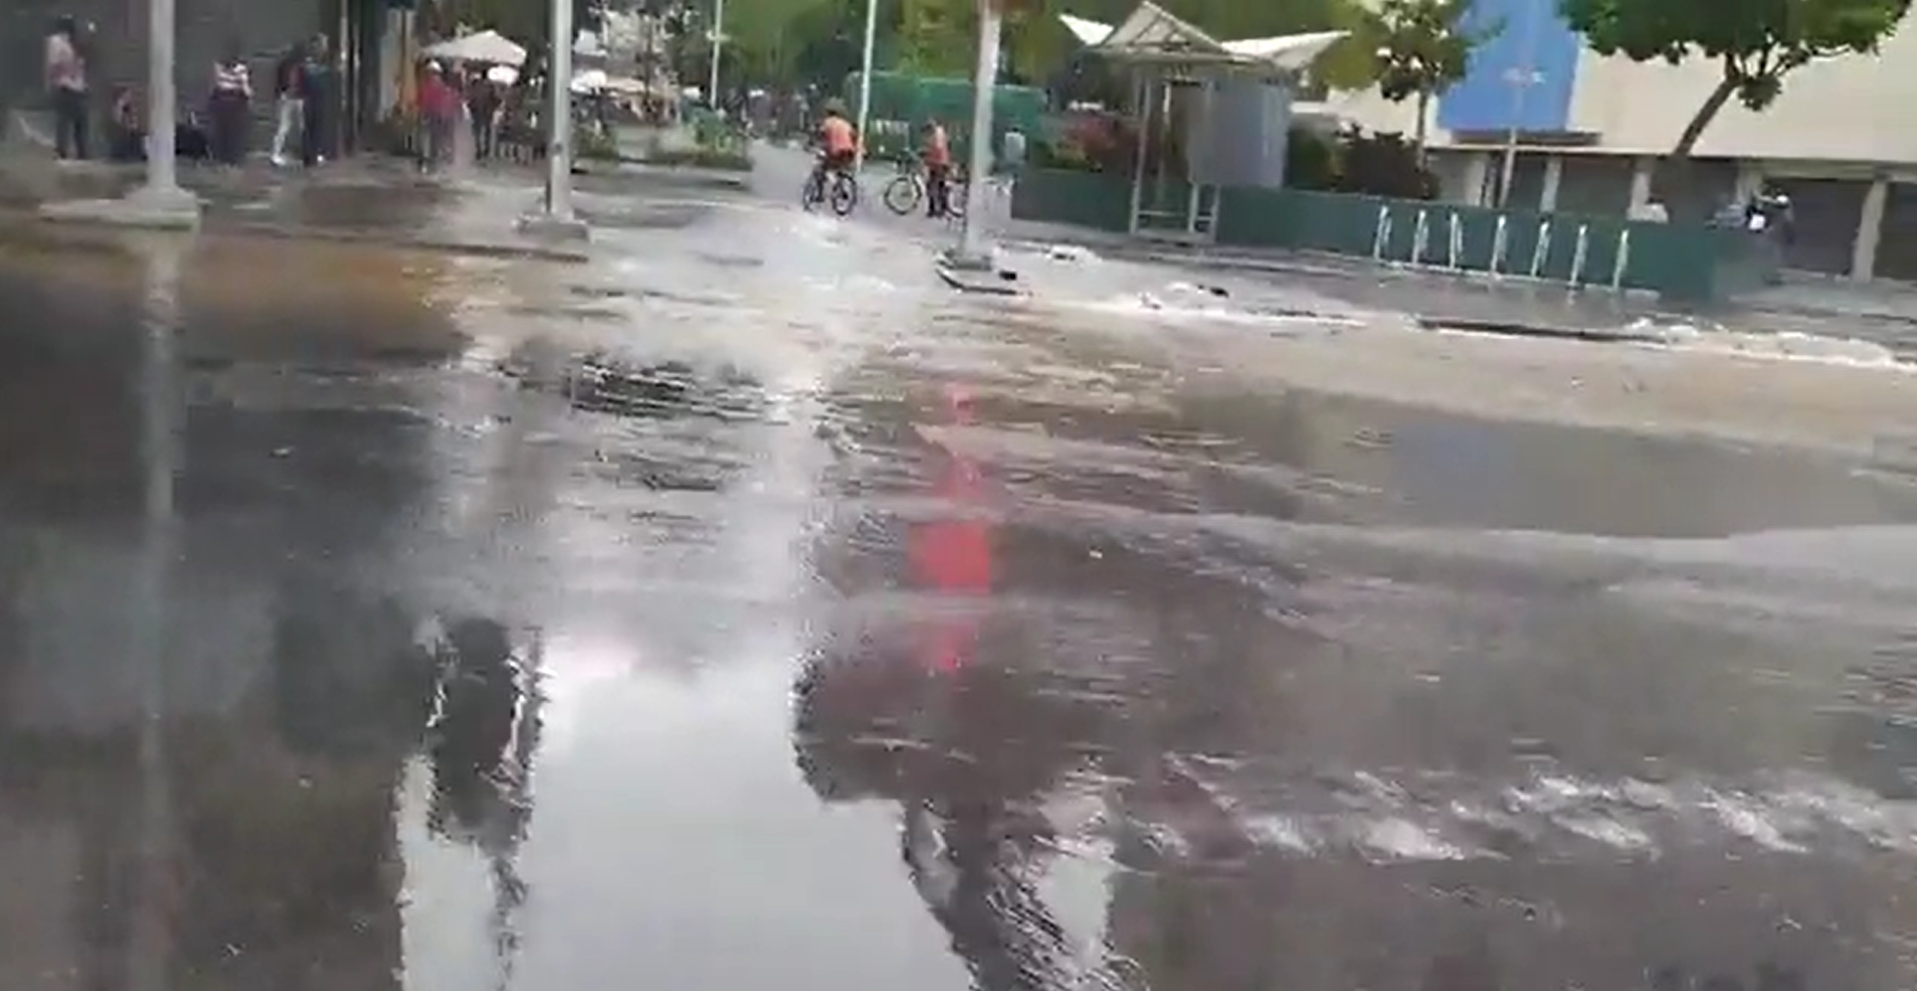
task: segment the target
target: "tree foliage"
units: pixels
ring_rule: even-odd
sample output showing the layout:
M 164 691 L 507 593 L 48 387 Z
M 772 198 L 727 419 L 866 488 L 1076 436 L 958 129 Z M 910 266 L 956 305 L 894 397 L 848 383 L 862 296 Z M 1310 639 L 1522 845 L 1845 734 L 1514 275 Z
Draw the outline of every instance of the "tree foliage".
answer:
M 1425 145 L 1429 101 L 1466 76 L 1472 51 L 1502 26 L 1473 32 L 1463 25 L 1471 9 L 1471 0 L 1384 0 L 1375 17 L 1371 34 L 1376 40 L 1376 72 L 1382 95 L 1395 103 L 1416 96 L 1417 112 L 1415 144 L 1421 155 Z
M 1416 95 L 1428 97 L 1441 92 L 1466 77 L 1471 53 L 1489 35 L 1466 30 L 1461 24 L 1471 8 L 1471 0 L 1384 0 L 1377 14 L 1375 58 L 1380 89 L 1386 99 L 1397 102 Z
M 1678 140 L 1673 157 L 1686 157 L 1718 111 L 1733 97 L 1751 110 L 1763 110 L 1775 101 L 1789 72 L 1815 60 L 1847 54 L 1872 54 L 1907 14 L 1912 0 L 1561 0 L 1562 13 L 1600 55 L 1621 55 L 1641 63 L 1660 59 L 1675 66 L 1697 56 L 1716 62 L 1722 72 L 1717 87 Z

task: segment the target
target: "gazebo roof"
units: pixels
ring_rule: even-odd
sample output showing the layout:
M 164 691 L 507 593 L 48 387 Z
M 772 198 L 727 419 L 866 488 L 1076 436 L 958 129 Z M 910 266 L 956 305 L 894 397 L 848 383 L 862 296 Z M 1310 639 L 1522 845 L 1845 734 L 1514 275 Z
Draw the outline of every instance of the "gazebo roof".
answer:
M 1305 67 L 1312 59 L 1349 33 L 1343 30 L 1221 42 L 1195 26 L 1147 0 L 1116 26 L 1061 14 L 1060 21 L 1091 52 L 1126 61 L 1296 71 Z

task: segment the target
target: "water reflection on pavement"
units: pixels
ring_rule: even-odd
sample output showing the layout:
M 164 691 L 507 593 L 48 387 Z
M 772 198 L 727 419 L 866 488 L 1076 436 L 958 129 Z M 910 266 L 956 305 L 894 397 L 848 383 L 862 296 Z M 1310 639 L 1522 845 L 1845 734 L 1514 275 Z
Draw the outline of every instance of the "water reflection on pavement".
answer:
M 613 258 L 578 270 L 209 238 L 167 268 L 165 246 L 0 255 L 0 864 L 0 988 L 550 988 L 624 987 L 637 974 L 684 986 L 1254 989 L 1895 988 L 1917 983 L 1914 644 L 1917 495 L 1810 456 L 1460 419 L 1198 375 L 1100 323 L 968 302 L 925 285 L 923 249 L 880 229 L 736 205 L 699 211 L 688 229 L 612 233 Z

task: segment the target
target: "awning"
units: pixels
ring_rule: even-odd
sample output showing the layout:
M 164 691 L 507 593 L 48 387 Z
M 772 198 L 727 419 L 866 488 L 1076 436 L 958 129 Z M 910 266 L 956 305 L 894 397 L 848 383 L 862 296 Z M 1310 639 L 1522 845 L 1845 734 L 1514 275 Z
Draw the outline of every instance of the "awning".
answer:
M 1060 14 L 1061 24 L 1092 53 L 1125 61 L 1295 71 L 1305 67 L 1324 50 L 1350 33 L 1342 30 L 1223 42 L 1147 0 L 1116 26 Z
M 526 49 L 495 31 L 487 30 L 439 42 L 424 49 L 421 53 L 421 57 L 450 62 L 464 62 L 495 65 L 522 66 L 527 56 Z

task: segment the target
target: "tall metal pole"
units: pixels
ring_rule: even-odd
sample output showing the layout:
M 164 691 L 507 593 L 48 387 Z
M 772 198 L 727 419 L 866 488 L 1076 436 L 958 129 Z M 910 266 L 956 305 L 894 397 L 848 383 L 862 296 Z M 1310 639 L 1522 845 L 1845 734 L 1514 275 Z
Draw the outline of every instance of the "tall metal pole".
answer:
M 990 259 L 985 247 L 983 226 L 986 201 L 986 187 L 992 163 L 993 104 L 1000 59 L 1001 13 L 998 8 L 999 0 L 979 0 L 979 35 L 974 81 L 974 100 L 969 155 L 965 210 L 961 223 L 960 243 L 954 259 L 955 263 L 973 267 L 989 267 Z
M 148 109 L 147 116 L 149 139 L 145 195 L 155 201 L 184 201 L 189 195 L 179 186 L 176 165 L 176 0 L 149 0 L 149 50 Z
M 866 0 L 864 31 L 857 113 L 857 124 L 859 140 L 856 147 L 854 175 L 860 174 L 864 163 L 867 144 L 870 138 L 868 125 L 875 49 L 878 0 Z
M 720 67 L 724 36 L 723 32 L 724 22 L 725 0 L 715 0 L 713 22 L 710 34 L 711 47 L 707 98 L 709 106 L 716 111 L 720 106 L 718 93 L 720 77 Z
M 552 221 L 571 222 L 574 218 L 572 195 L 572 116 L 571 93 L 574 32 L 572 0 L 551 0 L 551 37 L 548 80 L 551 122 L 548 155 L 547 212 Z
M 1524 4 L 1525 22 L 1518 65 L 1509 72 L 1509 81 L 1513 87 L 1510 118 L 1505 141 L 1501 165 L 1497 206 L 1502 209 L 1507 205 L 1514 178 L 1519 134 L 1527 90 L 1539 80 L 1535 67 L 1540 15 L 1535 1 Z

